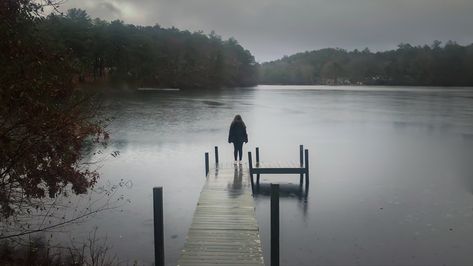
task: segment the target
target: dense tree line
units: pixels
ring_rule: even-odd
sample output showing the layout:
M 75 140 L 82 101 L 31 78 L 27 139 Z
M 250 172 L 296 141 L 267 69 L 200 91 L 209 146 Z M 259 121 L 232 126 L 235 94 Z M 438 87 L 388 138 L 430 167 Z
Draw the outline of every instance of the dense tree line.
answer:
M 249 51 L 244 49 L 235 39 L 222 40 L 219 36 L 213 33 L 207 35 L 201 32 L 182 31 L 175 28 L 163 28 L 158 25 L 152 26 L 138 26 L 125 24 L 121 21 L 117 20 L 110 22 L 99 19 L 91 19 L 84 10 L 76 9 L 69 9 L 66 14 L 52 14 L 42 21 L 41 26 L 43 34 L 49 37 L 51 43 L 62 48 L 71 49 L 74 59 L 74 64 L 81 79 L 97 79 L 106 75 L 113 80 L 132 82 L 140 86 L 153 86 L 187 88 L 207 88 L 243 86 L 255 85 L 257 81 L 257 71 L 254 58 Z
M 442 46 L 439 41 L 435 41 L 432 45 L 414 46 L 407 44 L 400 44 L 396 50 L 380 52 L 371 52 L 367 49 L 360 51 L 348 51 L 341 49 L 324 49 L 296 54 L 282 59 L 262 64 L 259 69 L 260 79 L 260 84 L 356 84 L 383 85 L 417 85 L 454 86 L 473 86 L 473 45 L 463 46 L 451 41 Z

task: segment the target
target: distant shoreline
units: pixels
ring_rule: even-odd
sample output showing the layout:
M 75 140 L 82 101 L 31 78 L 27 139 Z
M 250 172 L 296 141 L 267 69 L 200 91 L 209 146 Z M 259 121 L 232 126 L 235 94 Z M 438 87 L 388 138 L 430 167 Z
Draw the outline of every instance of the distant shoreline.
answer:
M 307 90 L 322 90 L 326 91 L 333 90 L 344 91 L 342 90 L 359 91 L 372 91 L 376 90 L 381 91 L 438 91 L 443 89 L 450 90 L 473 90 L 473 86 L 450 86 L 428 85 L 375 85 L 371 84 L 367 85 L 355 84 L 350 85 L 346 84 L 340 85 L 312 84 L 258 84 L 254 86 L 239 86 L 231 87 L 209 88 L 182 88 L 160 87 L 140 87 L 133 83 L 104 81 L 89 82 L 82 82 L 77 84 L 79 88 L 90 90 L 98 89 L 102 91 L 117 91 L 140 92 L 172 92 L 199 91 L 237 89 L 252 89 L 252 88 L 277 90 L 280 89 Z
M 430 92 L 453 91 L 473 91 L 473 86 L 467 87 L 469 86 L 410 86 L 388 85 L 257 85 L 258 89 L 267 90 L 299 90 L 328 91 L 348 91 L 371 92 L 376 91 L 383 92 Z
M 157 88 L 149 87 L 146 87 L 142 88 L 137 88 L 136 91 L 179 91 L 182 89 L 176 88 Z
M 473 90 L 473 85 L 469 86 L 447 85 L 386 85 L 378 84 L 380 85 L 374 84 L 341 84 L 337 85 L 325 84 L 259 84 L 256 86 L 299 86 L 303 87 L 314 86 L 336 87 L 416 87 L 420 88 L 423 87 L 430 88 L 428 87 L 445 88 L 472 88 Z

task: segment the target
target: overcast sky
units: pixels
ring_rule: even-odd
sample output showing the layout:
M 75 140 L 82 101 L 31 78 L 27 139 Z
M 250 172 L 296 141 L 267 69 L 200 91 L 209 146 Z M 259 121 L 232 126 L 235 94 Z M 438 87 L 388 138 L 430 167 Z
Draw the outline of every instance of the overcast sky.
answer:
M 441 41 L 454 40 L 461 44 L 469 44 L 473 42 L 473 0 L 69 0 L 62 6 L 63 10 L 74 7 L 85 9 L 91 17 L 98 17 L 108 20 L 120 19 L 128 23 L 143 25 L 151 25 L 158 24 L 164 27 L 174 27 L 193 31 L 202 30 L 208 34 L 213 30 L 224 38 L 234 37 L 246 48 L 250 50 L 258 62 L 273 60 L 293 53 L 329 47 L 338 47 L 350 50 L 368 47 L 372 50 L 384 50 L 396 48 L 399 43 L 430 44 L 436 39 Z

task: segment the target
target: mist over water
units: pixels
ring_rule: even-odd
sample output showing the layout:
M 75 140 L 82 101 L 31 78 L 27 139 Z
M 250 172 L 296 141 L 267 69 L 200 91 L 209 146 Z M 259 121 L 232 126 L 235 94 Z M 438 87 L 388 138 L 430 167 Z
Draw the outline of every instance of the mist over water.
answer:
M 104 116 L 115 117 L 109 126 L 111 141 L 106 153 L 120 150 L 120 156 L 101 162 L 102 183 L 131 180 L 132 186 L 124 191 L 131 202 L 119 210 L 103 213 L 73 228 L 77 232 L 87 232 L 97 225 L 100 233 L 106 235 L 121 259 L 152 264 L 153 253 L 152 186 L 164 186 L 166 264 L 175 265 L 182 248 L 205 177 L 204 168 L 204 153 L 219 145 L 220 161 L 232 162 L 232 146 L 227 143 L 229 125 L 235 114 L 241 114 L 248 128 L 249 142 L 244 148 L 244 153 L 260 146 L 261 162 L 298 161 L 299 143 L 310 150 L 310 186 L 308 191 L 300 191 L 298 175 L 262 175 L 260 191 L 255 195 L 257 216 L 263 243 L 265 261 L 269 263 L 269 183 L 281 182 L 281 265 L 472 265 L 473 259 L 470 254 L 473 241 L 473 89 L 465 88 L 278 86 L 259 86 L 255 88 L 195 92 L 173 91 L 126 92 L 107 97 L 104 103 Z

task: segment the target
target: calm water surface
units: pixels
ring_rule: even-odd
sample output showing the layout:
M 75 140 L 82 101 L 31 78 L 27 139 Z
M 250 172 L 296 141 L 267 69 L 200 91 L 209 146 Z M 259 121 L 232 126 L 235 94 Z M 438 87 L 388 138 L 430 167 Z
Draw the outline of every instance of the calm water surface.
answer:
M 75 227 L 76 233 L 87 233 L 97 226 L 99 234 L 106 235 L 121 259 L 148 265 L 153 262 L 152 186 L 164 186 L 166 261 L 168 265 L 175 265 L 184 242 L 201 189 L 204 183 L 204 152 L 213 150 L 214 145 L 220 146 L 221 161 L 232 161 L 232 146 L 226 143 L 229 126 L 234 114 L 241 114 L 248 127 L 249 143 L 244 146 L 245 152 L 259 145 L 262 161 L 279 161 L 298 160 L 298 145 L 303 144 L 310 150 L 311 180 L 309 191 L 299 191 L 297 175 L 280 176 L 262 175 L 261 188 L 255 196 L 257 216 L 263 242 L 265 261 L 269 263 L 269 208 L 268 185 L 272 182 L 281 183 L 281 265 L 473 265 L 472 249 L 473 245 L 473 88 L 449 88 L 281 86 L 260 86 L 255 88 L 197 92 L 170 91 L 120 93 L 106 99 L 104 106 L 105 115 L 114 118 L 110 125 L 111 143 L 106 153 L 121 151 L 117 158 L 110 157 L 101 163 L 102 182 L 116 183 L 123 178 L 133 184 L 124 192 L 131 202 L 114 211 L 103 213 Z

